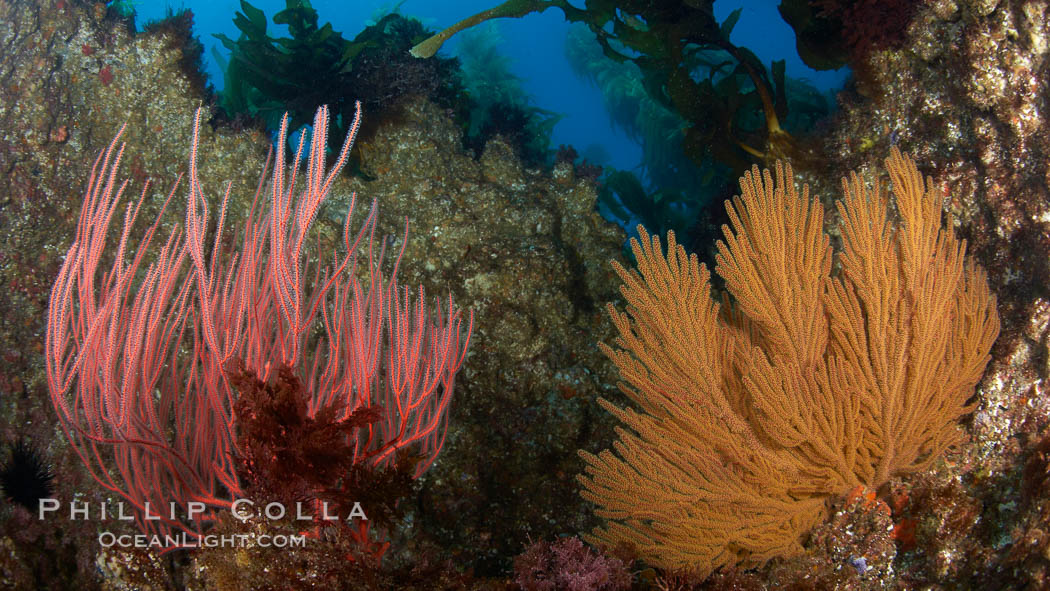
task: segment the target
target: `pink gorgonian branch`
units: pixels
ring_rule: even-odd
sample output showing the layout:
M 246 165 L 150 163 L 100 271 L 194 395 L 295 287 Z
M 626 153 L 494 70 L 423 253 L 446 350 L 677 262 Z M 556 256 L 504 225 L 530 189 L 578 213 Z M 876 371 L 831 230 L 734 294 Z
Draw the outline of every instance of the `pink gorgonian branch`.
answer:
M 304 387 L 310 417 L 330 405 L 340 409 L 344 420 L 359 408 L 382 407 L 382 418 L 346 438 L 346 449 L 356 463 L 379 467 L 390 465 L 399 449 L 417 445 L 424 459 L 417 464 L 417 477 L 433 463 L 443 444 L 455 377 L 463 364 L 473 326 L 473 314 L 465 319 L 450 297 L 431 314 L 421 289 L 415 299 L 395 279 L 407 239 L 407 231 L 388 280 L 380 268 L 386 246 L 375 249 L 376 204 L 355 234 L 349 228 L 357 195 L 352 196 L 343 226 L 343 252 L 327 257 L 305 249 L 311 227 L 347 157 L 360 123 L 360 105 L 332 169 L 326 172 L 327 107 L 317 110 L 308 151 L 302 135 L 290 167 L 283 156 L 289 118 L 282 119 L 272 174 L 267 178 L 268 156 L 247 220 L 242 224 L 240 249 L 224 248 L 223 233 L 232 184 L 225 183 L 212 243 L 208 246 L 209 207 L 197 166 L 201 109 L 195 114 L 188 177 L 177 179 L 162 208 L 127 262 L 131 231 L 149 190 L 148 182 L 134 206 L 127 204 L 117 250 L 107 271 L 102 263 L 111 221 L 128 185 L 116 175 L 124 150 L 122 128 L 92 166 L 74 239 L 51 291 L 46 340 L 46 371 L 51 398 L 66 438 L 95 481 L 131 505 L 142 532 L 164 536 L 183 533 L 192 541 L 202 535 L 204 525 L 243 492 L 238 476 L 237 426 L 233 408 L 238 395 L 227 374 L 231 360 L 266 382 L 280 365 L 293 368 Z M 189 185 L 184 229 L 175 227 L 154 255 L 152 249 L 163 212 L 182 185 Z M 185 519 L 191 501 L 207 509 L 197 520 Z M 269 208 L 259 207 L 262 195 L 268 196 Z M 299 170 L 306 151 L 305 173 Z

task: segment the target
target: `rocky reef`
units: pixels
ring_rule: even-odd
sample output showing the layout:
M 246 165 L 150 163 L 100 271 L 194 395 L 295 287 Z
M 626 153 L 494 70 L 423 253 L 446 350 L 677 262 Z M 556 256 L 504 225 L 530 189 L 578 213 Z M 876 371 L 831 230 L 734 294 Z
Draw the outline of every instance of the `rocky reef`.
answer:
M 1044 2 L 1016 0 L 933 0 L 919 4 L 901 42 L 854 57 L 855 80 L 838 97 L 840 109 L 815 147 L 820 165 L 795 168 L 826 200 L 840 196 L 834 180 L 850 169 L 875 169 L 894 144 L 910 154 L 943 189 L 951 221 L 985 268 L 999 300 L 1003 330 L 966 427 L 972 438 L 928 472 L 835 501 L 830 518 L 807 538 L 804 555 L 745 572 L 722 571 L 701 584 L 682 573 L 658 573 L 642 566 L 633 572 L 633 588 L 738 589 L 1043 588 L 1050 582 L 1050 404 L 1045 393 L 1050 353 L 1050 129 L 1046 121 L 1050 56 L 1050 10 Z M 404 526 L 388 532 L 391 547 L 384 563 L 416 577 L 374 579 L 422 588 L 511 588 L 511 564 L 530 542 L 587 532 L 598 522 L 578 493 L 579 449 L 607 449 L 614 421 L 594 403 L 599 395 L 623 404 L 615 369 L 596 347 L 614 336 L 603 305 L 620 297 L 610 260 L 620 257 L 624 234 L 595 213 L 595 182 L 563 161 L 547 171 L 523 166 L 509 143 L 495 138 L 477 155 L 463 150 L 459 129 L 444 109 L 416 99 L 392 112 L 363 113 L 375 126 L 355 147 L 357 175 L 338 178 L 322 221 L 334 237 L 352 191 L 362 203 L 378 200 L 380 233 L 400 239 L 407 218 L 408 244 L 401 266 L 401 283 L 452 296 L 476 317 L 474 339 L 456 389 L 444 451 L 405 504 Z M 175 178 L 186 168 L 194 108 L 214 105 L 200 71 L 188 13 L 136 33 L 103 3 L 67 0 L 0 2 L 0 241 L 0 440 L 7 444 L 24 437 L 52 465 L 56 498 L 101 502 L 107 499 L 57 432 L 42 366 L 48 292 L 71 239 L 90 165 L 124 122 L 128 144 L 122 168 L 135 194 L 151 179 L 143 217 L 155 215 Z M 99 524 L 65 519 L 42 522 L 23 508 L 0 506 L 0 586 L 7 588 L 219 588 L 216 562 L 253 576 L 268 572 L 275 557 L 218 550 L 203 561 L 191 553 L 153 554 L 102 550 L 96 540 Z M 201 129 L 200 176 L 211 199 L 218 199 L 227 179 L 234 187 L 228 220 L 244 219 L 271 141 L 263 129 L 214 117 Z M 183 211 L 173 206 L 164 224 L 180 223 Z

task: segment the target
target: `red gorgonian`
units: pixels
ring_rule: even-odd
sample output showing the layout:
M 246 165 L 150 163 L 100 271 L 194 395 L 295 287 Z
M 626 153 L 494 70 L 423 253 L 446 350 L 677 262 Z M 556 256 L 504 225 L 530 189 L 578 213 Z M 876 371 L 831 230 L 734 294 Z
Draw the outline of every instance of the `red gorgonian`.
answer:
M 51 398 L 63 432 L 94 480 L 132 506 L 137 524 L 144 533 L 158 536 L 165 549 L 196 544 L 210 521 L 244 492 L 238 473 L 237 389 L 230 368 L 269 383 L 281 367 L 290 369 L 300 386 L 309 419 L 323 412 L 339 423 L 366 409 L 379 415 L 367 421 L 352 419 L 340 437 L 353 465 L 375 468 L 390 466 L 401 449 L 417 448 L 416 478 L 431 466 L 444 443 L 455 376 L 463 364 L 473 325 L 472 313 L 465 319 L 450 297 L 431 314 L 421 289 L 415 299 L 396 279 L 404 242 L 388 279 L 380 269 L 385 247 L 375 248 L 376 204 L 356 234 L 350 231 L 353 197 L 343 226 L 343 250 L 327 257 L 303 252 L 310 228 L 346 159 L 359 126 L 361 105 L 332 170 L 325 172 L 328 108 L 317 110 L 304 171 L 299 171 L 306 142 L 303 134 L 290 167 L 284 157 L 288 118 L 282 122 L 271 176 L 268 157 L 237 249 L 224 248 L 223 229 L 232 185 L 226 184 L 211 246 L 206 245 L 210 214 L 197 169 L 201 109 L 196 112 L 189 166 L 185 227 L 172 229 L 160 250 L 146 263 L 164 209 L 129 254 L 130 231 L 147 195 L 148 183 L 134 207 L 128 203 L 118 248 L 107 271 L 101 264 L 111 220 L 129 182 L 116 180 L 124 147 L 120 132 L 94 162 L 74 240 L 52 289 L 46 336 L 46 371 Z M 183 181 L 180 175 L 165 202 L 165 209 Z M 264 192 L 269 194 L 269 208 L 259 204 Z

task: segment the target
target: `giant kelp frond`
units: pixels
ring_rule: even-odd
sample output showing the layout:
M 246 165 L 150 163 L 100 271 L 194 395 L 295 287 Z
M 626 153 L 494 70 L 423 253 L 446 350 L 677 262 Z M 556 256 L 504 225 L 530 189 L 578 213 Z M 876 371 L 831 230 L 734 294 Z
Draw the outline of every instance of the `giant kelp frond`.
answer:
M 502 4 L 467 18 L 413 47 L 410 53 L 416 57 L 432 57 L 445 41 L 462 30 L 495 18 L 518 18 L 553 7 L 562 10 L 567 21 L 586 24 L 605 57 L 620 63 L 633 62 L 643 73 L 643 84 L 649 96 L 675 112 L 688 123 L 680 143 L 686 155 L 698 165 L 711 158 L 735 170 L 743 171 L 755 160 L 770 160 L 799 151 L 793 139 L 782 127 L 788 108 L 783 62 L 774 62 L 770 70 L 749 50 L 730 42 L 730 35 L 742 12 L 738 9 L 720 23 L 714 19 L 713 0 L 701 0 L 683 3 L 677 0 L 589 0 L 584 8 L 577 8 L 565 0 L 508 0 Z M 695 71 L 704 54 L 712 51 L 724 54 L 725 58 L 714 63 L 709 76 Z M 743 129 L 742 122 L 757 117 L 762 124 L 752 129 Z

